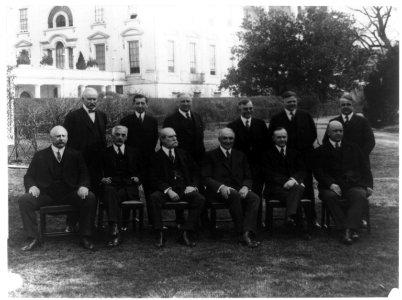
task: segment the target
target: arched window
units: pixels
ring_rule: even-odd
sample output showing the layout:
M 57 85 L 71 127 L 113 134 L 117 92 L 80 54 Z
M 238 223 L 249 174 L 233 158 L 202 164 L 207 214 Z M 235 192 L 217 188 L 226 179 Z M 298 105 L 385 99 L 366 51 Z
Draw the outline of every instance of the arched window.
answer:
M 64 67 L 64 46 L 61 42 L 57 42 L 56 47 L 56 67 L 59 68 L 63 69 Z
M 57 15 L 56 22 L 56 27 L 65 27 L 66 25 L 66 20 L 64 16 L 63 15 L 59 15 L 58 17 Z
M 20 98 L 31 98 L 31 96 L 28 92 L 24 91 L 20 94 Z
M 48 28 L 53 28 L 54 26 L 59 27 L 73 26 L 73 16 L 71 11 L 69 7 L 65 6 L 56 6 L 54 7 L 53 7 L 49 14 L 48 19 Z M 64 16 L 64 25 L 58 25 L 57 19 L 60 17 L 59 14 Z M 56 16 L 56 21 L 55 19 Z

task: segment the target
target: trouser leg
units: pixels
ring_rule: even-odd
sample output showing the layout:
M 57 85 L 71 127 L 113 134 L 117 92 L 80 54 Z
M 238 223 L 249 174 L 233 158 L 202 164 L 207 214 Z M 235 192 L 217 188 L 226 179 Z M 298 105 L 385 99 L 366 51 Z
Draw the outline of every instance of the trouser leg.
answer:
M 168 200 L 168 196 L 164 194 L 161 192 L 155 192 L 150 195 L 150 196 L 153 219 L 153 226 L 155 230 L 161 230 L 163 229 L 162 220 L 162 213 L 161 213 L 164 203 Z
M 205 203 L 205 197 L 201 194 L 200 193 L 195 191 L 185 195 L 184 198 L 185 201 L 189 202 L 190 207 L 189 208 L 188 217 L 186 222 L 184 226 L 183 227 L 184 230 L 195 230 L 201 213 L 204 207 Z
M 80 235 L 83 237 L 88 237 L 92 235 L 94 222 L 96 213 L 97 201 L 95 195 L 90 191 L 84 200 L 80 198 L 75 191 L 67 195 L 64 202 L 71 204 L 79 209 L 79 213 Z
M 243 233 L 243 213 L 242 204 L 240 196 L 238 192 L 234 190 L 231 190 L 228 198 L 223 201 L 228 205 L 229 209 L 229 211 L 234 222 L 236 232 L 239 234 Z M 258 206 L 257 209 L 258 211 Z
M 346 214 L 345 227 L 351 229 L 358 230 L 360 227 L 366 200 L 366 192 L 364 188 L 360 187 L 355 187 L 346 191 L 344 196 L 347 200 L 348 207 Z
M 346 229 L 345 224 L 346 216 L 340 204 L 341 199 L 336 193 L 331 190 L 327 189 L 324 189 L 319 191 L 321 200 L 325 202 L 327 205 L 338 229 Z
M 21 217 L 25 234 L 29 238 L 38 238 L 38 226 L 37 222 L 36 211 L 42 206 L 50 205 L 53 201 L 50 196 L 41 194 L 37 198 L 28 193 L 22 195 L 18 200 Z
M 245 203 L 244 217 L 243 224 L 243 232 L 251 231 L 252 232 L 256 233 L 258 211 L 260 203 L 260 198 L 255 193 L 250 191 L 242 201 Z
M 299 206 L 300 206 L 300 201 L 303 195 L 304 189 L 301 185 L 295 185 L 288 191 L 285 197 L 286 203 L 286 212 L 287 216 L 291 216 L 296 214 Z
M 119 223 L 120 219 L 120 200 L 117 188 L 109 185 L 105 185 L 102 189 L 102 199 L 103 203 L 105 206 L 108 214 L 108 218 L 109 222 Z

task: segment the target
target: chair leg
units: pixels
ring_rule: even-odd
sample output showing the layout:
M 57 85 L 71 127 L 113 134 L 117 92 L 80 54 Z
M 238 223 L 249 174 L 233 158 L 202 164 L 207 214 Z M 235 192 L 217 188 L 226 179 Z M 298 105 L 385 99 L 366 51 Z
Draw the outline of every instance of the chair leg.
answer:
M 307 229 L 310 233 L 313 228 L 313 220 L 312 207 L 312 202 L 308 201 L 309 202 L 303 202 L 302 207 L 303 208 L 306 219 L 307 225 Z
M 103 213 L 104 213 L 102 204 L 99 201 L 98 208 L 98 219 L 97 226 L 98 230 L 101 230 L 103 227 Z
M 144 207 L 141 207 L 137 210 L 139 210 L 139 231 L 140 235 L 142 235 L 144 222 Z
M 211 218 L 210 216 L 210 230 L 211 234 L 214 234 L 216 229 L 216 209 L 212 207 L 210 209 Z
M 269 200 L 268 203 L 266 207 L 266 223 L 267 229 L 270 235 L 274 234 L 273 233 L 273 214 L 274 208 L 273 206 L 269 204 Z
M 40 213 L 40 225 L 39 234 L 39 238 L 41 245 L 43 242 L 44 236 L 46 232 L 46 214 L 44 214 Z
M 368 200 L 367 203 L 367 217 L 366 215 L 367 221 L 366 219 L 367 223 L 367 233 L 370 234 L 371 234 L 371 227 L 370 212 L 370 206 Z

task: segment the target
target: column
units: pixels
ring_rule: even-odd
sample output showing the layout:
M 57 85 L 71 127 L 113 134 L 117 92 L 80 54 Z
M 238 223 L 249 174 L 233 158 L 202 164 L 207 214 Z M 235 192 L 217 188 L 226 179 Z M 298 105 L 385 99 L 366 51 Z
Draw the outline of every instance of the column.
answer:
M 40 98 L 41 96 L 41 92 L 40 94 L 41 89 L 41 85 L 34 85 L 34 98 Z

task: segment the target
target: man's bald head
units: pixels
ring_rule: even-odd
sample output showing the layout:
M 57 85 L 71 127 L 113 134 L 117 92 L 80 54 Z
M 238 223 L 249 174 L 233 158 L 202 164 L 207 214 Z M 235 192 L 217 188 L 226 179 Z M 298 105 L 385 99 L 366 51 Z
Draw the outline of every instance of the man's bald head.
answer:
M 192 104 L 192 98 L 189 94 L 185 93 L 180 93 L 177 97 L 178 105 L 179 109 L 183 111 L 183 112 L 187 112 L 190 111 Z
M 50 130 L 50 135 L 53 146 L 58 147 L 56 148 L 61 148 L 65 147 L 66 144 L 68 139 L 68 134 L 66 129 L 62 126 L 59 125 L 54 127 Z
M 332 141 L 337 142 L 341 141 L 343 136 L 343 126 L 339 121 L 333 120 L 328 124 L 327 133 L 329 137 Z
M 173 128 L 167 127 L 162 129 L 161 130 L 159 135 L 160 137 L 160 141 L 161 145 L 169 149 L 174 148 L 175 148 L 179 145 L 178 144 L 176 133 Z

